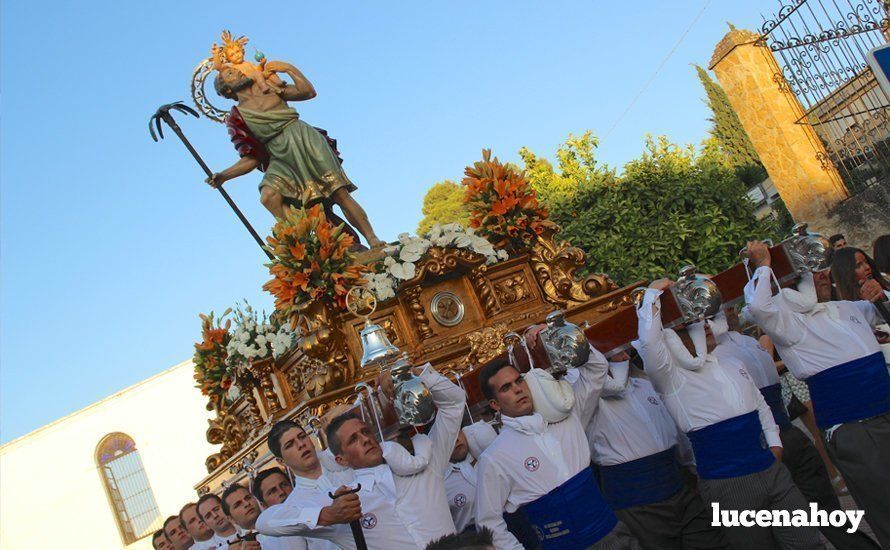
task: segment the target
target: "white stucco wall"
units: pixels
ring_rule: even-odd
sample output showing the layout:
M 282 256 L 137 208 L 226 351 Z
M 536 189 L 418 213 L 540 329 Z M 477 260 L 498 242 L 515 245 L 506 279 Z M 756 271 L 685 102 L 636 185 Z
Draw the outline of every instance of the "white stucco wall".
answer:
M 5 550 L 27 550 L 36 548 L 111 549 L 124 547 L 94 459 L 97 444 L 108 433 L 123 432 L 134 439 L 162 517 L 176 514 L 183 503 L 197 499 L 192 486 L 207 474 L 203 460 L 216 450 L 204 439 L 209 415 L 205 408 L 206 400 L 194 386 L 192 363 L 187 361 L 103 400 L 0 447 L 0 546 Z M 149 536 L 125 548 L 151 548 Z

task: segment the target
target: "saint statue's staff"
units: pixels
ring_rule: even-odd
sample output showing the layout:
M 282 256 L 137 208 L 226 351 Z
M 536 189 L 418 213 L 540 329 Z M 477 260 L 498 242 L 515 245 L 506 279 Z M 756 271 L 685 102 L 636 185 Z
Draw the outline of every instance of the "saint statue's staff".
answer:
M 151 118 L 149 122 L 150 134 L 156 143 L 159 137 L 163 140 L 162 121 L 168 125 L 178 136 L 209 178 L 213 178 L 213 173 L 185 136 L 170 111 L 174 110 L 198 117 L 197 112 L 180 102 L 176 102 L 162 105 Z M 275 259 L 266 247 L 261 238 L 254 229 L 226 191 L 220 186 L 215 187 L 220 193 L 270 260 Z M 158 134 L 155 133 L 155 127 L 151 125 L 154 121 Z

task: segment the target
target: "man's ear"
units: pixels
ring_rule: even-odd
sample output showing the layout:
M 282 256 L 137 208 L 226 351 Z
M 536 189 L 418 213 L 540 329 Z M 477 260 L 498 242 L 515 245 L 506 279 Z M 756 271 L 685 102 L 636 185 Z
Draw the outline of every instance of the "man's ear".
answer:
M 500 412 L 500 406 L 498 402 L 494 399 L 490 399 L 489 401 L 489 405 L 493 411 L 494 410 L 496 412 Z
M 335 461 L 340 465 L 345 467 L 349 467 L 349 464 L 346 459 L 342 455 L 338 454 L 339 455 L 334 455 Z

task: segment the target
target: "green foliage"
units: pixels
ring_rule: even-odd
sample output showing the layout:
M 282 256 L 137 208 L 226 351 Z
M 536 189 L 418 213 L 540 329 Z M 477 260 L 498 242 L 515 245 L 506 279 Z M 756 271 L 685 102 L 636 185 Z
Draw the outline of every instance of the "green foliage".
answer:
M 738 251 L 746 240 L 774 235 L 773 222 L 758 222 L 753 213 L 754 207 L 745 194 L 746 187 L 726 163 L 721 152 L 708 142 L 700 152 L 691 146 L 679 147 L 664 137 L 648 138 L 643 155 L 625 165 L 623 175 L 617 176 L 615 171 L 594 161 L 596 141 L 588 132 L 580 138 L 570 137 L 557 153 L 559 171 L 526 149 L 520 151 L 530 180 L 539 191 L 553 221 L 562 227 L 561 236 L 588 253 L 588 270 L 608 273 L 617 282 L 625 284 L 641 279 L 652 279 L 666 275 L 673 277 L 682 265 L 693 263 L 703 272 L 716 273 L 736 263 Z
M 698 75 L 707 95 L 706 102 L 712 112 L 710 133 L 716 140 L 716 144 L 725 156 L 725 163 L 736 171 L 738 177 L 749 186 L 759 183 L 767 177 L 766 172 L 755 149 L 741 123 L 724 90 L 702 67 L 695 65 Z
M 424 198 L 422 210 L 424 217 L 418 224 L 417 235 L 424 235 L 436 224 L 458 223 L 464 227 L 468 226 L 470 215 L 469 210 L 464 204 L 464 191 L 461 186 L 449 180 L 446 180 L 435 184 L 428 190 Z

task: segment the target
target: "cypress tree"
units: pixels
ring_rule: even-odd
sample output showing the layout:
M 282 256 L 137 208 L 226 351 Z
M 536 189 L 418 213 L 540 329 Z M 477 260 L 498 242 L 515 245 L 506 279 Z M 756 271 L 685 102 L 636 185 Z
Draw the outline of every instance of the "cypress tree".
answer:
M 727 165 L 734 169 L 739 177 L 747 184 L 751 185 L 759 182 L 766 178 L 766 172 L 755 149 L 722 87 L 710 77 L 706 70 L 695 64 L 698 75 L 707 95 L 706 103 L 712 112 L 712 117 L 708 119 L 713 125 L 709 131 L 719 144 L 721 150 L 726 158 Z

